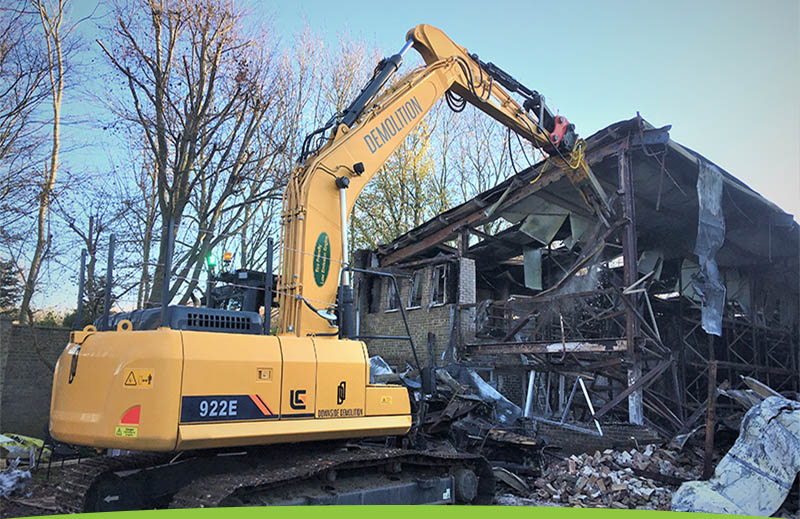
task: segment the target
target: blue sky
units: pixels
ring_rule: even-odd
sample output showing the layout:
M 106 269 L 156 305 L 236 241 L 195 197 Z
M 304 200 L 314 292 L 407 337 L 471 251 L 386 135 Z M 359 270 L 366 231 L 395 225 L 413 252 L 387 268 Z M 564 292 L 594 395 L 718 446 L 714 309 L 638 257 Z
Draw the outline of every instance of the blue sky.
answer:
M 618 120 L 634 117 L 637 111 L 654 126 L 672 124 L 671 138 L 704 155 L 792 214 L 800 214 L 800 11 L 798 0 L 633 2 L 629 1 L 582 2 L 578 1 L 540 2 L 526 1 L 458 2 L 408 1 L 398 2 L 352 1 L 306 1 L 302 2 L 254 1 L 245 3 L 252 12 L 274 17 L 275 30 L 289 35 L 306 24 L 332 42 L 341 31 L 362 38 L 388 54 L 401 48 L 407 30 L 422 22 L 440 27 L 457 43 L 504 68 L 524 84 L 539 91 L 586 136 Z
M 268 21 L 285 44 L 306 25 L 332 44 L 342 32 L 376 47 L 387 56 L 401 49 L 407 30 L 420 23 L 432 24 L 444 30 L 458 44 L 505 69 L 525 85 L 544 94 L 550 106 L 567 117 L 584 137 L 614 122 L 633 117 L 637 111 L 654 126 L 672 124 L 671 138 L 701 153 L 798 218 L 800 204 L 800 0 L 631 2 L 627 1 L 543 1 L 443 2 L 407 0 L 401 2 L 236 0 L 251 12 L 253 25 Z M 100 127 L 103 117 L 79 89 L 67 93 L 66 112 L 81 123 L 65 128 L 64 138 L 72 137 L 73 152 L 63 153 L 66 168 L 104 176 L 119 144 Z M 96 26 L 114 23 L 104 16 L 106 4 L 100 3 L 95 14 L 99 17 L 79 26 L 85 43 L 88 70 L 98 78 L 108 68 L 94 41 L 100 34 Z M 75 0 L 73 13 L 77 19 L 89 13 L 97 4 L 92 0 Z M 420 62 L 412 50 L 407 57 L 408 66 Z M 61 303 L 66 294 L 47 299 Z
M 294 2 L 267 0 L 238 0 L 250 13 L 254 24 L 271 20 L 277 36 L 286 43 L 306 25 L 332 44 L 341 33 L 363 40 L 388 55 L 401 49 L 407 30 L 422 22 L 440 27 L 457 43 L 502 67 L 527 86 L 544 94 L 552 108 L 565 115 L 584 137 L 616 121 L 633 117 L 637 111 L 654 126 L 672 124 L 671 138 L 706 156 L 790 213 L 800 215 L 800 0 L 631 2 L 627 1 L 482 1 L 442 2 L 411 0 L 396 2 L 311 0 Z M 102 18 L 104 3 L 95 11 L 102 19 L 83 24 L 81 30 L 94 59 L 103 60 L 93 40 L 98 36 L 95 25 L 112 22 Z M 75 0 L 75 16 L 83 16 L 95 7 L 93 0 Z M 90 146 L 83 151 L 96 154 L 90 143 L 99 141 L 81 132 Z M 79 112 L 88 105 L 71 104 Z

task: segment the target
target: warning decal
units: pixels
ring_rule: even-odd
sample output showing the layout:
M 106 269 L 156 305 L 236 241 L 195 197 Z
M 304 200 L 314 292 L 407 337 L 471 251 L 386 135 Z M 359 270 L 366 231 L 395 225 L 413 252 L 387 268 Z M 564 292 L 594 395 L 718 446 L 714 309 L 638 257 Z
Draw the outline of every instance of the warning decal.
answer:
M 124 386 L 128 388 L 152 388 L 153 382 L 153 369 L 128 369 L 124 379 Z
M 138 437 L 138 427 L 124 426 L 117 426 L 115 429 L 115 437 L 127 437 L 134 438 Z

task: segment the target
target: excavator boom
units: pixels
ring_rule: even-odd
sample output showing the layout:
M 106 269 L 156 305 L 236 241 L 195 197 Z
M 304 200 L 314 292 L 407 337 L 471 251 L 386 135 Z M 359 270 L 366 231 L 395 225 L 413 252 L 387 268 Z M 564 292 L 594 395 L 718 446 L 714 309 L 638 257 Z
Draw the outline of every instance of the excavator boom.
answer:
M 301 336 L 337 334 L 339 325 L 347 321 L 347 309 L 336 309 L 340 280 L 347 281 L 347 275 L 340 274 L 347 261 L 347 219 L 361 191 L 396 149 L 440 99 L 446 96 L 455 104 L 469 102 L 549 155 L 556 165 L 566 170 L 571 181 L 579 188 L 591 209 L 603 213 L 607 208 L 605 196 L 582 155 L 582 142 L 577 141 L 573 126 L 562 116 L 554 116 L 546 107 L 543 96 L 526 88 L 494 65 L 483 63 L 436 28 L 421 24 L 408 32 L 406 43 L 399 53 L 382 61 L 361 93 L 339 118 L 334 118 L 313 136 L 329 130 L 333 136 L 315 151 L 309 139 L 304 146 L 301 164 L 296 168 L 285 191 L 282 226 L 284 248 L 278 289 L 280 312 L 279 333 Z M 419 52 L 427 65 L 397 81 L 391 89 L 380 92 L 398 68 L 409 45 Z M 519 104 L 505 88 L 512 89 L 526 98 L 527 109 Z M 350 302 L 349 291 L 345 287 L 342 302 Z M 332 318 L 337 312 L 340 317 L 339 323 Z

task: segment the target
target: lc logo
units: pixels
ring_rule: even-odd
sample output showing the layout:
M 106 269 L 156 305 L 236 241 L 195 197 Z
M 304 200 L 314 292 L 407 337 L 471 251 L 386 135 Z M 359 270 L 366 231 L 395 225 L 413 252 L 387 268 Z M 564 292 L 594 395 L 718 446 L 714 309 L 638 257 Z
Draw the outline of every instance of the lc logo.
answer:
M 305 404 L 306 396 L 306 390 L 302 389 L 297 390 L 290 390 L 290 406 L 292 409 L 299 410 L 306 409 L 306 402 Z
M 337 392 L 337 403 L 338 405 L 342 405 L 346 398 L 346 383 L 347 382 L 343 381 L 338 385 Z

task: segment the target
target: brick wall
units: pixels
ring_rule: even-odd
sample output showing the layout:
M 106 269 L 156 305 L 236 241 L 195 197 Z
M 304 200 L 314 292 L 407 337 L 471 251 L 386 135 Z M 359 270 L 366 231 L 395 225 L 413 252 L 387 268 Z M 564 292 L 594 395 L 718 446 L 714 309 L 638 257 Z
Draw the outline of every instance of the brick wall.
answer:
M 476 295 L 477 290 L 476 283 L 476 268 L 474 260 L 467 258 L 461 258 L 459 261 L 458 273 L 459 277 L 458 294 L 458 303 L 464 305 L 473 305 L 477 302 Z M 472 308 L 459 310 L 460 314 L 459 318 L 460 322 L 461 334 L 464 342 L 474 342 L 476 329 L 475 324 L 475 310 L 474 306 Z
M 431 287 L 432 267 L 428 266 L 419 270 L 422 276 L 421 287 L 421 303 L 419 307 L 406 309 L 406 315 L 420 362 L 424 365 L 428 365 L 427 339 L 428 331 L 436 336 L 434 355 L 437 364 L 447 346 L 449 334 L 451 304 L 432 306 L 430 294 Z M 375 284 L 373 290 L 379 290 L 379 304 L 375 312 L 366 312 L 363 305 L 359 317 L 359 335 L 407 335 L 400 310 L 387 310 L 387 287 L 388 279 L 380 279 L 380 289 Z M 382 340 L 370 339 L 366 341 L 370 355 L 380 355 L 390 364 L 402 369 L 407 361 L 413 363 L 413 357 L 409 342 L 404 340 Z M 398 278 L 401 304 L 407 306 L 409 294 L 409 283 L 407 279 Z
M 538 421 L 536 425 L 539 437 L 549 445 L 560 447 L 567 454 L 592 453 L 597 450 L 602 451 L 609 448 L 627 450 L 651 443 L 660 443 L 661 439 L 654 431 L 642 426 L 627 424 L 607 424 L 601 425 L 603 432 L 603 437 L 571 430 Z M 594 425 L 584 425 L 589 429 Z
M 519 369 L 503 368 L 495 369 L 496 389 L 508 399 L 522 408 L 524 407 L 524 401 L 527 389 L 525 386 L 526 375 L 523 366 Z
M 453 287 L 449 304 L 431 306 L 431 287 L 434 265 L 429 265 L 418 269 L 422 277 L 421 302 L 419 307 L 406 309 L 406 315 L 420 362 L 424 365 L 428 365 L 427 337 L 429 332 L 435 335 L 434 359 L 437 364 L 441 364 L 442 353 L 447 349 L 450 332 L 451 312 L 457 303 L 466 304 L 475 303 L 475 264 L 473 260 L 464 258 L 457 263 L 452 263 L 448 275 L 454 277 L 454 283 L 448 282 Z M 387 311 L 387 279 L 382 279 L 379 285 L 374 283 L 370 285 L 373 291 L 379 290 L 379 300 L 374 312 L 369 312 L 369 304 L 359 303 L 359 334 L 364 335 L 407 335 L 400 311 L 396 310 Z M 402 368 L 407 361 L 413 363 L 413 356 L 408 341 L 371 339 L 366 341 L 370 355 L 381 355 L 389 364 Z M 462 311 L 461 328 L 465 337 L 474 336 L 474 309 Z M 400 283 L 400 302 L 408 306 L 410 284 L 408 279 L 403 279 Z M 362 289 L 357 296 L 365 300 L 376 295 L 366 293 L 366 289 Z M 368 284 L 362 281 L 359 286 L 367 288 Z
M 69 330 L 62 328 L 51 328 L 22 326 L 0 319 L 0 432 L 12 432 L 41 438 L 45 427 L 48 422 L 51 391 L 52 387 L 52 367 L 69 340 Z

